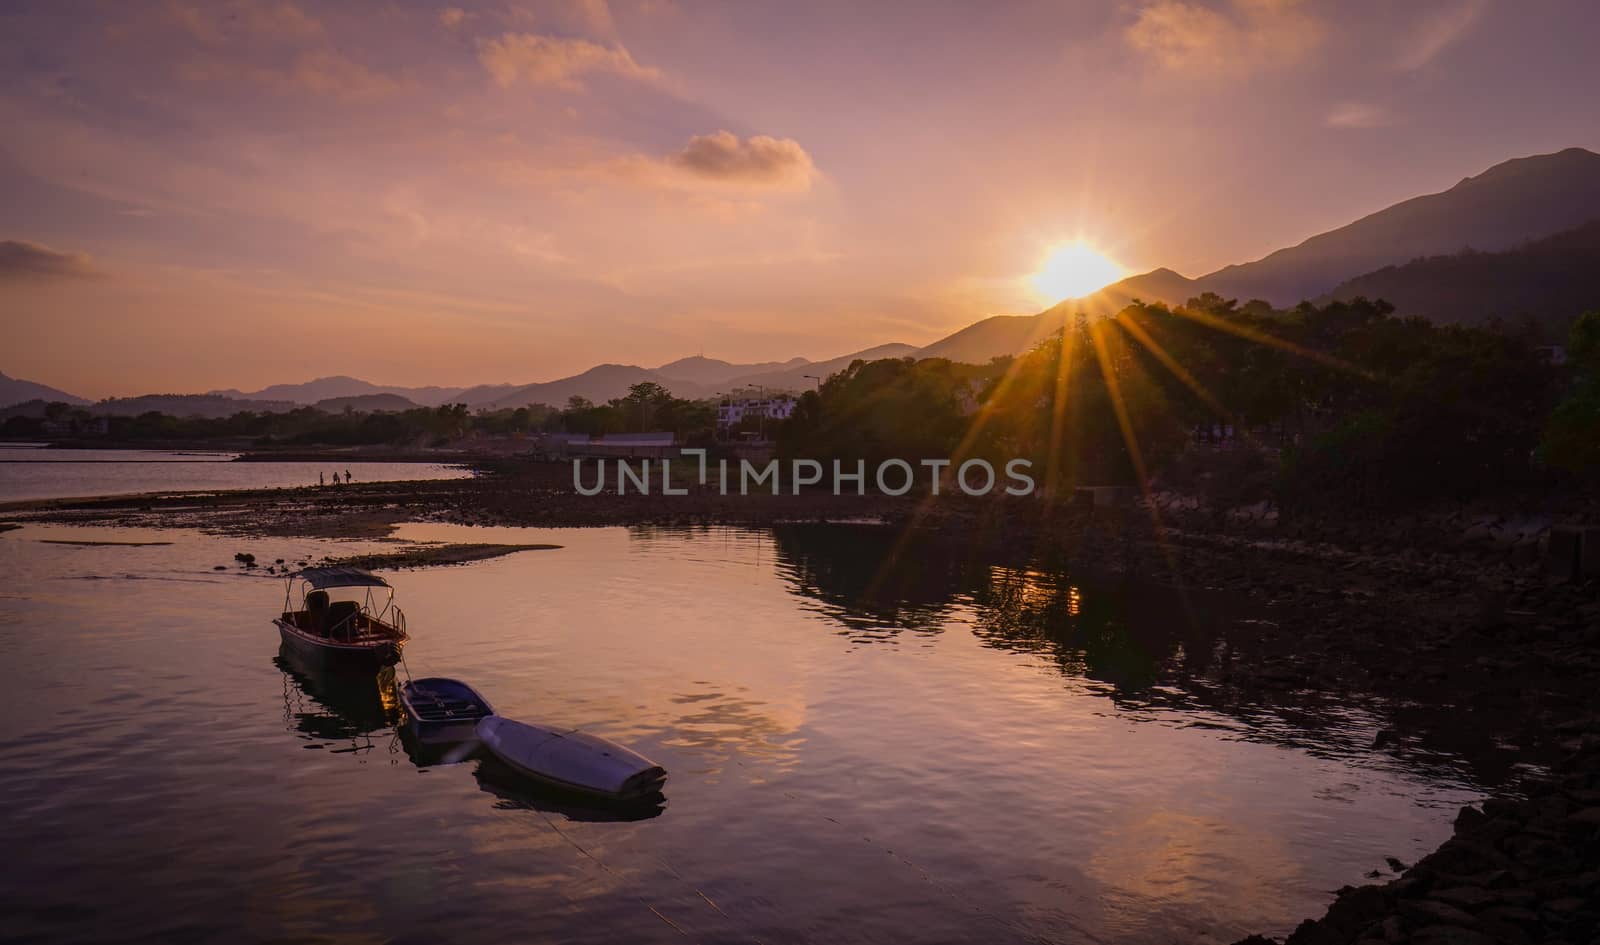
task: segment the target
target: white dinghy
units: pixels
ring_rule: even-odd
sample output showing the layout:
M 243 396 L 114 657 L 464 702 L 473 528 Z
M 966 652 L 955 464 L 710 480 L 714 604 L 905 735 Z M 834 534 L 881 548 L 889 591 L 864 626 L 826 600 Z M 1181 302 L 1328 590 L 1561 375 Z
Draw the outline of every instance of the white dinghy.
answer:
M 549 728 L 519 722 L 492 714 L 478 722 L 477 733 L 480 743 L 502 762 L 519 774 L 556 787 L 614 800 L 636 800 L 659 794 L 667 776 L 665 769 L 637 753 L 610 740 L 574 729 Z

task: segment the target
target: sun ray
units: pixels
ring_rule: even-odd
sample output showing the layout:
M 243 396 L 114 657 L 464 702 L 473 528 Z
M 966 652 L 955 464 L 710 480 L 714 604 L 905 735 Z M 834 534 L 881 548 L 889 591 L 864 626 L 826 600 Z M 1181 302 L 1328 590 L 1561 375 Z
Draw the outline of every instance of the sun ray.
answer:
M 1131 335 L 1190 390 L 1220 416 L 1231 420 L 1234 414 L 1203 386 L 1194 375 L 1161 346 L 1146 329 L 1130 317 L 1126 319 L 1120 315 L 1114 321 L 1118 326 Z
M 1371 372 L 1340 358 L 1296 344 L 1268 333 L 1235 323 L 1206 312 L 1197 311 L 1184 307 L 1179 307 L 1172 310 L 1175 315 L 1187 318 L 1205 326 L 1321 363 L 1327 366 L 1371 380 L 1375 379 Z
M 1049 490 L 1048 497 L 1053 501 L 1057 500 L 1060 486 L 1062 445 L 1066 432 L 1066 415 L 1070 393 L 1071 375 L 1078 333 L 1075 322 L 1071 322 L 1061 331 L 1055 376 L 1050 433 L 1048 443 L 1046 483 Z

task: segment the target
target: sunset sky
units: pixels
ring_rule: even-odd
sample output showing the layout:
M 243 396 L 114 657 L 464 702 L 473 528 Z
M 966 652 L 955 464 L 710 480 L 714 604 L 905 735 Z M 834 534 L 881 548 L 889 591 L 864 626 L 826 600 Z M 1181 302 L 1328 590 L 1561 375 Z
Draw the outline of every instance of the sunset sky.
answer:
M 91 397 L 262 385 L 339 373 L 396 384 L 526 383 L 571 374 L 603 361 L 656 365 L 692 353 L 738 361 L 830 357 L 883 342 L 925 343 L 987 314 L 1041 309 L 1038 271 L 1052 247 L 1080 238 L 1132 272 L 1165 265 L 1190 275 L 1254 257 L 1417 193 L 1441 190 L 1508 157 L 1599 145 L 1600 8 L 1587 0 L 1356 0 L 1061 0 L 1015 3 L 693 3 L 683 0 L 458 3 L 173 2 L 23 2 L 0 7 L 0 326 L 0 371 Z

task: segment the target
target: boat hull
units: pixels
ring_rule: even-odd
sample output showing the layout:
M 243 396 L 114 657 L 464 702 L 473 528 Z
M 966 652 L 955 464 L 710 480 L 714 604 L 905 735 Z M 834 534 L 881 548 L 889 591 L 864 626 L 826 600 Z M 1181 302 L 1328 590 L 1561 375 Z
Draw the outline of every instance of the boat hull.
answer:
M 665 769 L 639 754 L 610 740 L 573 729 L 559 729 L 530 725 L 491 715 L 478 724 L 477 733 L 480 743 L 507 767 L 521 776 L 558 789 L 614 801 L 634 801 L 659 795 L 668 776 Z
M 403 640 L 388 640 L 370 643 L 350 644 L 340 643 L 306 633 L 279 617 L 273 621 L 279 630 L 283 645 L 307 665 L 327 669 L 373 672 L 395 664 L 400 658 Z

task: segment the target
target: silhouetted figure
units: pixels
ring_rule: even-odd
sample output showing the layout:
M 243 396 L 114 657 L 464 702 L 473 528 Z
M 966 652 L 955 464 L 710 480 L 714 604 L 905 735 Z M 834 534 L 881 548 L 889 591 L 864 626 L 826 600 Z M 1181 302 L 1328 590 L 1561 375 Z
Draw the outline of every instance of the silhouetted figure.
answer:
M 352 473 L 347 468 L 344 473 L 345 481 L 347 484 L 353 481 Z
M 324 474 L 319 471 L 319 487 L 326 487 L 326 479 Z
M 336 469 L 332 474 L 332 478 L 333 484 L 337 485 L 340 484 L 340 474 Z

